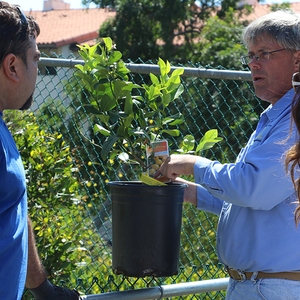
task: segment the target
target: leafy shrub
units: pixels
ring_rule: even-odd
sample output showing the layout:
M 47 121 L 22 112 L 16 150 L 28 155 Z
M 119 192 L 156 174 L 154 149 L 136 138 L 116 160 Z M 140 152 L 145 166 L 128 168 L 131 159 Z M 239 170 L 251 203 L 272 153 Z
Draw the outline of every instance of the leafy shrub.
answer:
M 33 226 L 39 253 L 50 279 L 54 282 L 58 279 L 67 281 L 70 285 L 75 286 L 78 273 L 82 274 L 82 269 L 92 261 L 89 242 L 93 239 L 95 243 L 100 242 L 99 236 L 93 230 L 91 219 L 84 220 L 84 197 L 79 195 L 80 184 L 75 174 L 77 170 L 74 166 L 69 147 L 62 138 L 60 133 L 47 133 L 37 124 L 35 116 L 31 113 L 7 112 L 5 116 L 6 123 L 13 135 L 22 157 L 27 179 L 28 199 L 28 207 Z

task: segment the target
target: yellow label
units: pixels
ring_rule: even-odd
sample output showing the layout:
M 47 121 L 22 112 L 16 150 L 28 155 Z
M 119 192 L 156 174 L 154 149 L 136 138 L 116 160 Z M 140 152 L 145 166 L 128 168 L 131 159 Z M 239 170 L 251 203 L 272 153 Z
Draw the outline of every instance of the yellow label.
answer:
M 142 174 L 139 179 L 145 184 L 153 186 L 166 186 L 168 185 L 160 181 L 148 176 L 149 175 L 143 174 Z

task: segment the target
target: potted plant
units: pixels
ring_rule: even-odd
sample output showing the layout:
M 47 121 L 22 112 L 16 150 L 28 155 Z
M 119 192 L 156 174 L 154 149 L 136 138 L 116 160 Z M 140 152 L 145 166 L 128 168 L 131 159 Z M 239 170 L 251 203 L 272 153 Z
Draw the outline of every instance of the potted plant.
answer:
M 101 147 L 101 156 L 103 160 L 109 160 L 121 159 L 123 167 L 128 164 L 138 166 L 137 176 L 131 181 L 113 181 L 109 183 L 112 203 L 112 259 L 113 271 L 117 274 L 136 277 L 151 276 L 170 276 L 178 273 L 182 207 L 185 184 L 175 183 L 148 185 L 140 180 L 140 174 L 147 173 L 149 167 L 147 162 L 146 147 L 151 147 L 152 143 L 164 139 L 165 134 L 174 137 L 181 135 L 177 127 L 185 121 L 180 113 L 169 115 L 168 105 L 180 97 L 184 90 L 180 77 L 184 72 L 183 68 L 176 69 L 172 72 L 168 61 L 158 60 L 161 75 L 150 74 L 151 84 L 138 85 L 129 79 L 130 71 L 122 60 L 122 54 L 118 51 L 110 38 L 103 38 L 103 42 L 92 46 L 85 45 L 79 46 L 79 52 L 84 61 L 84 65 L 77 65 L 77 71 L 75 75 L 82 83 L 90 95 L 89 103 L 85 105 L 85 110 L 96 118 L 94 132 L 104 136 L 105 140 Z M 204 135 L 197 148 L 197 152 L 211 147 L 220 140 L 216 130 L 211 130 Z M 193 151 L 195 144 L 193 136 L 189 135 L 184 138 L 179 151 L 189 152 Z

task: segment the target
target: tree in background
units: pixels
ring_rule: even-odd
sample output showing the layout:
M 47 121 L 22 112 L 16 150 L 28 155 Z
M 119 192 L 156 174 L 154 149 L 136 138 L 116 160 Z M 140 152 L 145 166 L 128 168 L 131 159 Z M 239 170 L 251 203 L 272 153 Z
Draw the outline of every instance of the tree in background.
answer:
M 207 20 L 210 16 L 218 11 L 219 17 L 223 18 L 228 10 L 236 7 L 237 0 L 224 0 L 221 7 L 213 0 L 203 0 L 199 1 L 189 0 L 143 0 L 139 1 L 135 0 L 120 0 L 109 3 L 117 8 L 117 13 L 115 18 L 107 21 L 99 30 L 100 37 L 110 36 L 116 44 L 118 48 L 123 54 L 124 61 L 128 59 L 134 61 L 139 58 L 144 61 L 151 60 L 155 60 L 159 57 L 165 60 L 167 59 L 174 63 L 183 63 L 192 59 L 196 45 L 201 41 L 201 32 Z M 90 3 L 94 3 L 100 6 L 107 5 L 110 1 L 84 0 L 85 4 Z
M 226 162 L 234 160 L 237 154 L 251 133 L 251 127 L 256 121 L 258 116 L 262 110 L 262 106 L 250 87 L 251 83 L 240 81 L 233 81 L 202 79 L 201 85 L 190 84 L 187 80 L 188 90 L 197 88 L 196 94 L 201 95 L 196 105 L 200 108 L 205 107 L 205 109 L 200 109 L 201 115 L 194 110 L 193 117 L 196 122 L 191 122 L 189 127 L 193 131 L 197 132 L 199 127 L 201 132 L 210 128 L 217 126 L 230 147 L 230 151 L 224 154 L 224 149 L 220 149 L 222 155 L 215 153 L 218 157 L 226 158 Z M 231 7 L 226 13 L 223 19 L 218 16 L 213 16 L 208 19 L 205 26 L 202 31 L 202 42 L 196 45 L 197 49 L 197 54 L 193 57 L 192 62 L 197 65 L 207 68 L 214 68 L 230 70 L 243 69 L 246 67 L 241 65 L 240 57 L 247 52 L 247 51 L 240 41 L 241 34 L 244 27 L 238 16 Z

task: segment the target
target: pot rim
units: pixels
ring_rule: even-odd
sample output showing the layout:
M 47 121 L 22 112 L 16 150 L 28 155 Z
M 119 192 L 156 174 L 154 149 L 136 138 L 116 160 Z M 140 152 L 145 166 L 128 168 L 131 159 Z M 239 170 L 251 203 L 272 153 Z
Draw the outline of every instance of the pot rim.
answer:
M 131 186 L 132 188 L 137 187 L 146 186 L 144 187 L 160 188 L 164 188 L 172 186 L 175 186 L 188 187 L 188 184 L 182 182 L 178 182 L 174 181 L 168 183 L 167 182 L 165 186 L 163 185 L 157 186 L 147 185 L 145 184 L 141 181 L 135 180 L 137 181 L 127 181 L 121 180 L 119 181 L 115 180 L 117 181 L 112 181 L 108 182 L 108 185 L 113 186 Z

